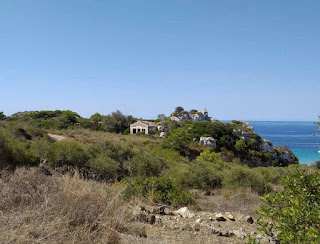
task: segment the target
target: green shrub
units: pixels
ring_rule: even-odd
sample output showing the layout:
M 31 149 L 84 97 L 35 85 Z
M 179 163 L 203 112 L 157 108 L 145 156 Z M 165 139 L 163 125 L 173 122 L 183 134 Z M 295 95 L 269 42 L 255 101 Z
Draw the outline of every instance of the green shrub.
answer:
M 124 168 L 128 170 L 130 176 L 133 177 L 140 177 L 138 176 L 145 177 L 156 176 L 160 176 L 167 167 L 167 164 L 164 159 L 154 154 L 140 151 L 142 152 L 137 153 L 134 157 L 125 163 Z
M 304 172 L 299 172 L 290 177 L 286 177 L 284 181 L 285 189 L 274 195 L 268 195 L 262 198 L 264 204 L 258 212 L 258 214 L 261 219 L 259 223 L 261 231 L 268 235 L 276 238 L 279 243 L 320 243 L 320 177 L 319 173 L 308 174 Z
M 250 169 L 244 166 L 239 166 L 241 167 L 235 167 L 230 170 L 226 171 L 224 174 L 223 184 L 224 186 L 233 187 L 245 187 L 250 188 L 260 194 L 264 194 L 269 192 L 272 190 L 271 185 L 271 184 L 264 179 L 261 174 L 257 173 L 256 173 Z
M 188 153 L 188 145 L 191 141 L 190 137 L 188 134 L 188 130 L 185 128 L 177 128 L 168 134 L 167 138 L 165 140 L 162 144 L 162 147 L 165 148 L 174 150 L 178 152 L 182 155 L 187 155 Z
M 89 159 L 89 154 L 85 149 L 85 148 L 75 141 L 58 141 L 60 142 L 55 142 L 52 146 L 52 150 L 49 156 L 49 164 L 54 167 L 69 166 L 81 167 L 85 166 Z
M 246 152 L 247 148 L 245 141 L 242 139 L 241 139 L 237 141 L 235 145 L 235 148 L 238 153 L 242 153 L 241 154 Z
M 48 139 L 42 138 L 42 139 L 34 141 L 31 146 L 31 150 L 36 154 L 41 161 L 47 159 L 52 152 L 52 141 L 51 143 Z
M 209 149 L 207 149 L 201 153 L 197 158 L 197 160 L 202 160 L 210 162 L 222 162 L 221 153 L 210 152 L 212 151 Z
M 105 154 L 107 153 L 102 153 L 97 157 L 92 159 L 86 164 L 89 168 L 89 173 L 91 178 L 93 178 L 97 180 L 102 180 L 106 181 L 113 180 L 117 180 L 119 176 L 120 167 L 120 163 L 112 159 Z
M 30 144 L 28 143 L 22 143 L 17 141 L 11 140 L 2 135 L 0 135 L 0 169 L 6 169 L 4 168 L 13 169 L 16 167 L 27 166 L 34 166 L 38 163 L 38 159 L 30 150 Z
M 152 177 L 150 178 L 138 177 L 140 178 L 134 178 L 129 180 L 127 179 L 123 180 L 123 183 L 126 184 L 126 188 L 124 192 L 124 197 L 128 199 L 132 197 L 137 197 L 144 198 L 157 203 L 162 203 L 170 205 L 185 205 L 192 204 L 194 201 L 192 197 L 186 192 L 175 186 L 169 179 Z

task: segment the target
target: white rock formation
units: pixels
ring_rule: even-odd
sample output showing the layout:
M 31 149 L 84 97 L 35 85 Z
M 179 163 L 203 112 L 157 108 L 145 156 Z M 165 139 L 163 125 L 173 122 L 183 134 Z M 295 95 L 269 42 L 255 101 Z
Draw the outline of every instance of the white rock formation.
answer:
M 217 146 L 216 144 L 216 140 L 212 137 L 201 137 L 199 141 L 199 144 L 203 146 L 206 146 L 216 148 Z
M 160 138 L 165 138 L 166 136 L 166 132 L 161 132 L 160 134 Z
M 184 208 L 181 208 L 174 213 L 178 215 L 179 215 L 184 218 L 191 218 L 195 217 L 195 214 L 190 211 L 189 211 L 187 207 L 182 207 Z

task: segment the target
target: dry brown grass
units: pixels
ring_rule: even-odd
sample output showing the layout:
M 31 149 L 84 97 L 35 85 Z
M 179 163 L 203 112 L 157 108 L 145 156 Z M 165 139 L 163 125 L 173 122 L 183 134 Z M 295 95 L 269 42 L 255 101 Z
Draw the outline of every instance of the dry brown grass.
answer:
M 37 169 L 28 170 L 26 169 L 18 169 L 13 175 L 2 173 L 0 180 L 0 243 L 133 243 L 132 238 L 129 234 L 135 235 L 139 234 L 143 235 L 143 228 L 135 227 L 130 226 L 130 215 L 126 206 L 119 196 L 121 189 L 116 189 L 105 184 L 92 181 L 84 181 L 77 176 L 46 176 Z
M 60 130 L 53 130 L 49 132 L 59 135 L 63 135 L 68 137 L 68 139 L 75 140 L 81 143 L 86 145 L 90 145 L 100 143 L 109 142 L 116 145 L 121 144 L 129 143 L 140 149 L 151 148 L 159 144 L 164 140 L 154 135 L 155 136 L 147 135 L 125 135 L 100 131 L 93 131 L 88 129 L 78 128 L 80 129 Z
M 206 195 L 202 192 L 197 190 L 193 191 L 194 197 L 196 200 L 196 205 L 198 209 L 202 211 L 219 212 L 237 212 L 239 213 L 253 215 L 257 209 L 259 209 L 261 202 L 258 194 L 246 188 L 243 189 L 239 188 L 235 189 L 231 188 L 226 188 L 222 189 L 217 189 L 212 191 L 210 195 Z

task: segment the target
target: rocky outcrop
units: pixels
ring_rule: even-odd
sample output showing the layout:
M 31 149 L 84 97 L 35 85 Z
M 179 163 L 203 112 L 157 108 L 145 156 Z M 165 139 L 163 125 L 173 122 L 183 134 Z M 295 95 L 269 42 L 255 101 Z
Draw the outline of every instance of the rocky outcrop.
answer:
M 263 139 L 263 141 L 260 146 L 262 151 L 265 152 L 272 152 L 276 149 L 275 148 L 271 142 L 265 139 Z
M 297 157 L 289 150 L 284 149 L 286 148 L 280 147 L 276 147 L 275 152 L 273 156 L 274 160 L 278 161 L 283 165 L 291 164 L 297 162 L 298 162 Z
M 216 140 L 212 137 L 201 137 L 199 141 L 199 145 L 206 146 L 210 147 L 215 148 L 217 147 Z
M 181 122 L 185 121 L 186 120 L 190 120 L 199 122 L 202 121 L 211 121 L 215 120 L 208 116 L 208 113 L 206 109 L 203 109 L 203 110 L 199 112 L 194 110 L 190 111 L 191 112 L 185 111 L 179 112 L 175 112 L 171 114 L 170 119 L 174 121 Z

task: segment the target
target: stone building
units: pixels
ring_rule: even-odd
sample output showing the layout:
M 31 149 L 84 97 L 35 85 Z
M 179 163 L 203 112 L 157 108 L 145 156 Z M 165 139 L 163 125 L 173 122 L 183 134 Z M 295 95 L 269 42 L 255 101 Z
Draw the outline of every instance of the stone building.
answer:
M 157 124 L 152 122 L 147 121 L 143 121 L 139 120 L 137 122 L 130 125 L 130 134 L 135 134 L 139 132 L 141 132 L 145 134 L 154 134 L 154 133 L 157 129 Z

